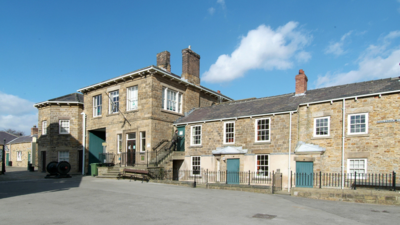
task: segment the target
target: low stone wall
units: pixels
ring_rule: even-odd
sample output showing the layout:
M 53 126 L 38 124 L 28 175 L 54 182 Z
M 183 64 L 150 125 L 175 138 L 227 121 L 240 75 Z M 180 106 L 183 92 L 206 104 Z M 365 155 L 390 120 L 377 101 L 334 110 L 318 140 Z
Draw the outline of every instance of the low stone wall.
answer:
M 217 189 L 228 190 L 241 191 L 257 193 L 272 194 L 271 189 L 269 186 L 249 185 L 238 185 L 220 184 L 216 183 L 202 184 L 196 183 L 196 188 Z M 162 180 L 153 180 L 153 179 L 149 182 L 160 183 L 169 184 L 183 186 L 189 187 L 193 187 L 193 182 L 178 181 Z
M 350 202 L 363 203 L 382 204 L 389 205 L 400 205 L 400 192 L 396 191 L 378 190 L 367 190 L 359 189 L 355 190 L 347 189 L 328 189 L 306 188 L 291 188 L 291 195 L 293 196 L 302 197 L 325 200 L 340 201 Z
M 97 167 L 98 169 L 98 175 L 101 176 L 108 172 L 108 167 Z

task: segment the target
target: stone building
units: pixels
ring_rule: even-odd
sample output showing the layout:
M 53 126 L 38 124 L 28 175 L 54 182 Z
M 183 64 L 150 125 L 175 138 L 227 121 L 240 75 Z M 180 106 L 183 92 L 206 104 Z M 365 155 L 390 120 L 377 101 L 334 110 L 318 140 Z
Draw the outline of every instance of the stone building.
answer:
M 18 137 L 17 135 L 9 133 L 4 131 L 0 131 L 0 146 L 3 146 L 5 141 L 5 143 L 7 143 L 13 140 Z M 10 156 L 8 145 L 5 145 L 5 165 L 8 166 L 9 166 Z M 2 156 L 3 152 L 4 151 L 0 150 L 0 159 L 2 159 Z M 0 166 L 2 166 L 2 160 L 0 160 Z
M 155 158 L 160 146 L 166 146 L 166 140 L 171 140 L 173 133 L 173 122 L 187 113 L 194 108 L 211 106 L 213 104 L 233 100 L 228 97 L 200 85 L 200 56 L 189 48 L 182 50 L 182 76 L 171 73 L 170 53 L 166 51 L 157 54 L 157 66 L 150 66 L 98 83 L 79 89 L 84 96 L 86 126 L 84 129 L 86 133 L 85 147 L 88 151 L 86 155 L 86 168 L 90 169 L 87 164 L 99 162 L 125 166 L 142 164 L 148 166 L 149 162 Z M 182 162 L 184 158 L 176 156 Z
M 27 168 L 29 163 L 36 167 L 37 167 L 37 145 L 38 129 L 35 125 L 31 130 L 31 134 L 27 136 L 20 136 L 8 142 L 7 143 L 8 152 L 6 160 L 6 165 L 11 165 L 14 167 L 23 167 Z
M 263 98 L 238 100 L 195 109 L 189 114 L 177 120 L 174 124 L 178 130 L 185 130 L 185 157 L 180 169 L 186 170 L 233 171 L 255 171 L 254 178 L 270 179 L 270 171 L 280 171 L 283 176 L 283 188 L 288 188 L 290 173 L 294 172 L 311 174 L 321 171 L 325 173 L 388 173 L 394 170 L 398 171 L 400 164 L 400 152 L 397 145 L 400 141 L 399 124 L 400 120 L 398 107 L 400 100 L 400 81 L 398 77 L 337 86 L 311 90 L 307 90 L 307 83 L 308 79 L 302 69 L 295 78 L 295 92 L 282 95 Z
M 34 105 L 39 111 L 38 116 L 38 170 L 45 173 L 47 164 L 52 161 L 68 161 L 71 165 L 71 173 L 77 173 L 82 171 L 82 156 L 83 151 L 82 138 L 83 134 L 82 129 L 82 117 L 81 113 L 83 112 L 83 95 L 78 93 L 74 93 L 41 102 Z

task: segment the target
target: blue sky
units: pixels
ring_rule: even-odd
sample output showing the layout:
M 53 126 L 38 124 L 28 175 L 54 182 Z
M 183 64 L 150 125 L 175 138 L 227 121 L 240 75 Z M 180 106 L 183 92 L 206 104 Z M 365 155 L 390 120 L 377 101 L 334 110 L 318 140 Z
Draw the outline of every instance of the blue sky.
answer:
M 372 1 L 293 1 L 241 1 L 221 0 L 183 1 L 121 1 L 80 1 L 76 0 L 64 1 L 22 1 L 1 0 L 0 5 L 0 129 L 14 128 L 28 133 L 31 126 L 37 123 L 37 109 L 33 108 L 32 104 L 74 92 L 80 88 L 148 66 L 156 64 L 156 54 L 165 50 L 171 52 L 171 67 L 173 73 L 181 75 L 181 50 L 191 45 L 192 49 L 201 56 L 201 84 L 235 99 L 270 96 L 294 92 L 295 85 L 294 77 L 302 68 L 309 79 L 308 88 L 313 89 L 327 86 L 400 76 L 400 0 Z

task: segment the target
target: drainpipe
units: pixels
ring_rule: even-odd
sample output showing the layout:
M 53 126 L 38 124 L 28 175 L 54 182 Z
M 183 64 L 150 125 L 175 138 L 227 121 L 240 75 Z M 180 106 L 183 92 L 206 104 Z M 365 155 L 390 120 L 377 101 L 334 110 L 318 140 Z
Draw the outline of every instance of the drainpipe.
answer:
M 287 183 L 288 187 L 288 191 L 290 194 L 290 186 L 291 174 L 290 170 L 291 172 L 291 162 L 290 164 L 291 160 L 291 135 L 292 119 L 292 113 L 294 112 L 290 112 L 289 115 L 290 115 L 289 130 L 289 145 L 288 162 L 288 185 Z
M 85 175 L 85 156 L 86 140 L 86 115 L 83 111 L 81 114 L 83 119 L 82 125 L 83 131 L 83 145 L 82 162 L 82 175 Z
M 342 169 L 341 167 L 342 173 L 342 178 L 341 189 L 344 189 L 344 158 L 345 142 L 345 109 L 346 111 L 345 104 L 345 99 L 343 99 L 343 105 L 342 110 L 343 114 L 342 123 Z

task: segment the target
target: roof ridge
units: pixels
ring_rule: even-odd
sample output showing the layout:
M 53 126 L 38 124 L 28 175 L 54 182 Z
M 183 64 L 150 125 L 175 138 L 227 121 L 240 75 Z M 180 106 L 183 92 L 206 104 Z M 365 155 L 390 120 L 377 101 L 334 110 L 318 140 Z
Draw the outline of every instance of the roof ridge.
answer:
M 77 99 L 77 95 L 82 95 L 82 94 L 74 92 L 74 93 L 67 94 L 65 95 L 50 99 L 47 101 L 57 101 L 57 99 L 63 98 L 69 96 L 74 96 L 75 98 L 76 99 Z M 78 99 L 77 101 L 79 101 Z
M 306 91 L 316 90 L 320 90 L 328 88 L 332 88 L 344 86 L 349 85 L 358 84 L 372 82 L 384 80 L 394 80 L 392 79 L 397 77 L 388 77 L 390 78 L 385 78 L 373 80 L 363 81 L 351 83 L 338 85 L 334 86 L 329 86 L 320 88 L 310 89 Z

